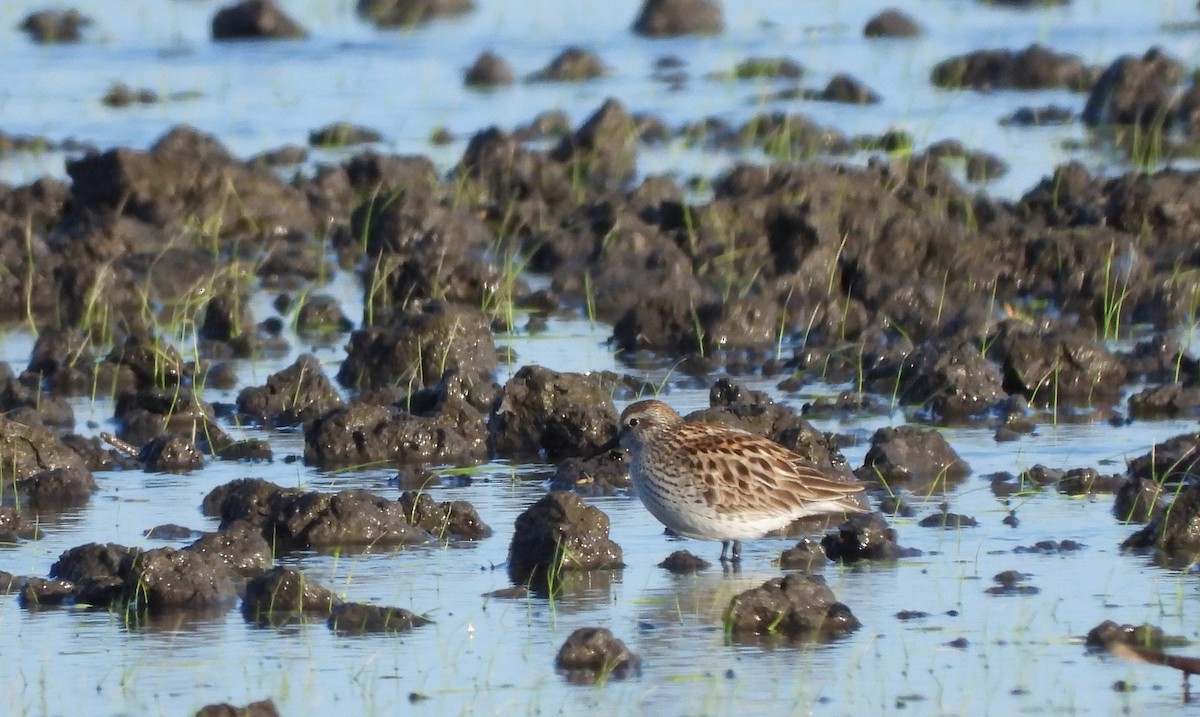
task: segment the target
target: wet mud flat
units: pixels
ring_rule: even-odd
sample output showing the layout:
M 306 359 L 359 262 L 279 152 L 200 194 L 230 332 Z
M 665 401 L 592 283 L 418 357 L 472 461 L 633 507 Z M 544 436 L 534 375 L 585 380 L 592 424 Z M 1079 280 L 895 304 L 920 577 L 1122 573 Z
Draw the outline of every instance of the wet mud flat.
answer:
M 640 92 L 765 91 L 761 106 L 676 120 L 599 88 L 624 65 L 612 54 L 566 43 L 524 76 L 498 50 L 460 57 L 457 82 L 485 103 L 508 92 L 583 92 L 569 114 L 548 103 L 517 122 L 431 136 L 427 152 L 402 152 L 358 119 L 309 125 L 308 144 L 237 152 L 221 133 L 178 122 L 139 146 L 6 134 L 5 157 L 61 152 L 64 171 L 0 188 L 0 315 L 8 325 L 0 374 L 0 624 L 31 649 L 0 672 L 0 691 L 20 713 L 318 714 L 341 710 L 680 712 L 805 711 L 1052 712 L 1195 709 L 1179 679 L 1195 662 L 1195 560 L 1200 551 L 1200 364 L 1191 341 L 1200 299 L 1200 172 L 1187 168 L 1200 126 L 1190 60 L 1156 45 L 1101 60 L 1036 44 L 945 54 L 925 67 L 924 86 L 970 98 L 1008 92 L 1014 104 L 993 126 L 1070 124 L 1091 141 L 1012 198 L 987 189 L 1011 160 L 949 136 L 919 138 L 902 128 L 863 134 L 813 119 L 828 104 L 865 114 L 905 89 L 782 56 L 740 55 L 712 73 L 690 55 L 747 30 L 732 8 L 694 0 L 633 6 L 621 29 L 631 47 L 661 47 Z M 840 480 L 864 482 L 871 513 L 795 524 L 784 535 L 748 542 L 739 568 L 717 563 L 718 545 L 669 537 L 630 493 L 627 455 L 613 446 L 620 407 L 655 394 L 695 420 L 727 424 L 773 439 Z M 252 1 L 212 11 L 204 30 L 218 49 L 324 42 L 312 14 Z M 482 10 L 467 3 L 363 3 L 351 14 L 378 39 L 463 31 Z M 37 43 L 95 46 L 96 16 L 31 14 L 21 26 Z M 880 9 L 850 32 L 858 43 L 921 43 L 931 30 L 915 16 Z M 113 87 L 99 99 L 114 113 L 209 99 Z M 668 152 L 723 158 L 712 174 L 649 170 Z M 980 4 L 963 12 L 1021 23 L 1037 10 Z M 75 674 L 80 690 L 61 690 L 54 674 Z M 1165 39 L 1198 29 L 1160 26 Z

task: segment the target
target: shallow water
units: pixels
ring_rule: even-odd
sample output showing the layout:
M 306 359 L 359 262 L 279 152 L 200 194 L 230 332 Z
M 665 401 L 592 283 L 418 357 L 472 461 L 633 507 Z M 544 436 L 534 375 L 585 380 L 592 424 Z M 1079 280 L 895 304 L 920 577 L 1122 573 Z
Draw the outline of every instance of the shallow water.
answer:
M 917 714 L 1150 714 L 1176 711 L 1181 694 L 1176 673 L 1086 653 L 1080 638 L 1101 620 L 1158 624 L 1169 634 L 1196 640 L 1196 576 L 1157 568 L 1116 548 L 1133 529 L 1113 520 L 1110 497 L 1071 498 L 1048 492 L 997 499 L 983 475 L 1044 464 L 1058 468 L 1092 466 L 1110 474 L 1163 438 L 1197 429 L 1194 420 L 1048 425 L 1014 443 L 995 443 L 990 428 L 945 431 L 974 474 L 949 494 L 953 511 L 976 517 L 980 526 L 947 532 L 915 525 L 947 497 L 917 499 L 917 518 L 893 518 L 902 544 L 925 553 L 892 565 L 825 569 L 831 587 L 864 624 L 857 634 L 827 645 L 732 644 L 723 635 L 720 614 L 733 595 L 778 574 L 772 562 L 787 541 L 747 542 L 741 574 L 709 571 L 677 578 L 654 566 L 679 547 L 714 560 L 717 544 L 669 539 L 636 500 L 623 496 L 589 499 L 611 517 L 613 538 L 624 548 L 625 570 L 574 577 L 554 600 L 484 597 L 511 584 L 503 567 L 515 515 L 544 493 L 550 466 L 492 463 L 435 489 L 437 500 L 469 499 L 497 534 L 476 544 L 284 558 L 345 598 L 425 612 L 436 622 L 404 636 L 338 638 L 322 622 L 279 629 L 251 628 L 237 611 L 132 627 L 119 614 L 70 609 L 23 611 L 12 597 L 0 601 L 0 632 L 12 646 L 0 666 L 0 701 L 13 714 L 184 715 L 209 702 L 275 699 L 284 715 L 568 713 L 681 715 L 757 713 L 882 714 L 906 705 Z M 429 154 L 445 168 L 455 162 L 469 133 L 489 124 L 511 127 L 546 109 L 562 108 L 578 123 L 611 95 L 635 111 L 652 111 L 673 125 L 713 114 L 739 123 L 762 109 L 769 82 L 733 83 L 702 79 L 748 56 L 792 55 L 809 69 L 804 86 L 820 87 L 833 72 L 850 71 L 885 96 L 875 108 L 791 102 L 788 107 L 851 134 L 905 127 L 921 146 L 949 136 L 1002 155 L 1013 169 L 987 191 L 1017 196 L 1065 159 L 1078 158 L 1091 168 L 1118 168 L 1116 156 L 1062 149 L 1062 141 L 1083 139 L 1079 126 L 1025 130 L 999 128 L 995 119 L 1021 105 L 1083 104 L 1082 94 L 938 92 L 927 85 L 929 66 L 948 55 L 982 47 L 1022 48 L 1035 41 L 1098 63 L 1157 44 L 1184 60 L 1198 56 L 1200 33 L 1162 32 L 1162 23 L 1195 19 L 1194 1 L 1077 0 L 1066 7 L 1017 12 L 965 2 L 920 3 L 755 1 L 737 3 L 722 37 L 649 42 L 627 33 L 638 2 L 588 3 L 565 14 L 555 2 L 487 2 L 468 17 L 412 31 L 376 31 L 354 19 L 352 2 L 282 2 L 312 32 L 308 41 L 218 46 L 206 40 L 214 2 L 75 2 L 99 23 L 83 46 L 33 47 L 16 31 L 1 31 L 0 131 L 143 148 L 179 121 L 213 133 L 241 156 L 305 139 L 309 130 L 344 118 L 383 131 L 388 151 Z M 215 486 L 245 475 L 325 490 L 361 487 L 396 496 L 389 470 L 326 473 L 281 460 L 304 450 L 299 432 L 246 430 L 270 438 L 277 461 L 266 466 L 216 462 L 190 477 L 105 472 L 89 505 L 46 519 L 44 539 L 0 548 L 0 570 L 42 576 L 64 549 L 92 541 L 151 547 L 170 544 L 141 537 L 146 529 L 168 522 L 211 531 L 217 523 L 198 514 L 201 498 Z M 482 49 L 494 49 L 525 75 L 573 42 L 589 46 L 614 68 L 611 77 L 583 85 L 522 85 L 486 94 L 462 89 L 461 72 Z M 611 329 L 583 318 L 553 318 L 545 334 L 498 336 L 517 356 L 497 380 L 533 362 L 563 371 L 624 370 L 604 342 Z M 643 676 L 594 688 L 573 687 L 553 672 L 553 655 L 573 628 L 607 626 L 643 658 Z M 922 20 L 929 34 L 919 41 L 862 42 L 858 35 L 865 19 L 890 3 Z M 642 172 L 710 173 L 733 158 L 671 146 L 643 153 Z M 97 99 L 114 79 L 168 93 L 200 90 L 203 97 L 143 108 L 107 109 Z M 906 420 L 897 413 L 816 421 L 818 427 L 863 439 L 845 453 L 858 466 L 874 429 Z M 0 178 L 14 183 L 63 172 L 61 154 L 0 156 Z M 682 387 L 668 365 L 643 372 L 682 411 L 707 405 L 707 390 Z M 240 385 L 231 391 L 206 390 L 207 401 L 227 401 L 293 360 L 293 355 L 239 364 Z M 687 59 L 691 81 L 678 93 L 650 80 L 653 60 L 670 53 Z M 994 574 L 1011 569 L 1028 573 L 1037 595 L 998 597 L 985 594 Z M 109 429 L 111 402 L 79 400 L 74 404 L 82 433 Z M 0 358 L 19 369 L 27 363 L 32 338 L 15 328 L 0 341 Z M 761 378 L 745 384 L 770 391 L 793 407 L 845 387 L 814 385 L 786 397 Z M 362 302 L 353 276 L 339 274 L 327 288 L 357 317 Z M 1079 541 L 1084 549 L 1055 556 L 1011 552 L 1044 539 Z M 10 28 L 39 3 L 17 0 L 0 7 L 0 28 Z M 431 147 L 427 137 L 440 125 L 463 137 L 447 147 Z M 331 374 L 345 353 L 337 346 L 316 352 Z M 257 319 L 273 315 L 266 294 L 253 305 Z M 901 609 L 928 612 L 923 619 L 898 620 Z M 1021 521 L 1015 529 L 1001 522 L 1012 510 Z M 1122 679 L 1137 690 L 1113 690 Z

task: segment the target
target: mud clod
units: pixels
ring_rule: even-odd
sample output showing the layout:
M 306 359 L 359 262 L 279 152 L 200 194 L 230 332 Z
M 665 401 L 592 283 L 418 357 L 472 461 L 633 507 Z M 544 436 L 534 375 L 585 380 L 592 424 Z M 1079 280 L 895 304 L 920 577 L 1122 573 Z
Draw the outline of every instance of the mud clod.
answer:
M 502 57 L 490 51 L 486 51 L 479 55 L 465 73 L 464 82 L 468 87 L 485 89 L 512 85 L 515 81 L 515 76 L 509 63 Z
M 852 563 L 861 560 L 880 560 L 889 561 L 921 554 L 919 550 L 904 548 L 898 545 L 896 532 L 879 513 L 867 513 L 853 516 L 838 526 L 836 531 L 826 534 L 821 541 L 821 546 L 830 560 Z
M 571 457 L 560 462 L 550 480 L 552 489 L 574 491 L 585 496 L 610 495 L 631 488 L 627 451 L 620 449 L 614 449 L 589 458 Z
M 1113 643 L 1120 643 L 1160 651 L 1164 648 L 1166 640 L 1161 628 L 1148 624 L 1144 624 L 1136 626 L 1128 624 L 1119 624 L 1110 620 L 1106 620 L 1089 631 L 1086 637 L 1086 643 L 1089 648 L 1099 648 L 1108 649 Z
M 334 408 L 342 406 L 343 402 L 335 387 L 325 374 L 318 360 L 310 354 L 303 354 L 289 367 L 267 378 L 265 386 L 245 388 L 237 397 L 238 412 L 263 424 L 278 426 L 298 425 L 312 420 Z
M 266 699 L 250 703 L 243 707 L 239 707 L 226 703 L 217 703 L 204 706 L 196 713 L 194 717 L 281 717 L 279 712 L 272 699 Z
M 465 501 L 436 502 L 428 493 L 407 491 L 401 495 L 399 501 L 411 523 L 424 529 L 438 539 L 477 540 L 489 537 L 493 531 L 480 517 L 474 506 Z
M 29 34 L 34 41 L 40 44 L 80 42 L 82 38 L 82 29 L 93 24 L 93 20 L 73 9 L 67 10 L 47 10 L 34 12 L 25 17 L 18 28 Z
M 31 576 L 20 588 L 18 594 L 18 600 L 21 607 L 32 610 L 45 607 L 53 607 L 66 604 L 75 597 L 76 586 L 66 580 L 49 580 Z
M 1007 570 L 996 575 L 992 578 L 998 585 L 985 589 L 985 593 L 996 596 L 1013 596 L 1034 595 L 1039 593 L 1041 589 L 1024 583 L 1031 575 L 1014 570 Z
M 595 627 L 577 629 L 569 636 L 560 649 L 555 660 L 556 669 L 567 677 L 568 681 L 577 684 L 593 684 L 611 678 L 637 677 L 640 673 L 641 659 L 608 629 Z
M 712 0 L 644 0 L 642 7 L 632 29 L 636 34 L 652 37 L 670 37 L 697 34 L 718 34 L 724 30 L 723 14 L 720 4 Z
M 794 546 L 783 551 L 779 557 L 779 567 L 784 570 L 798 570 L 808 572 L 820 571 L 830 560 L 821 542 L 805 537 Z
M 942 61 L 933 68 L 931 78 L 934 85 L 949 88 L 970 88 L 978 90 L 1013 89 L 1024 90 L 1064 88 L 1080 91 L 1090 86 L 1093 75 L 1078 56 L 1056 52 L 1035 44 L 1021 51 L 1001 50 L 978 50 Z
M 390 633 L 407 632 L 417 627 L 431 623 L 428 619 L 402 608 L 385 607 L 356 603 L 342 603 L 334 607 L 328 619 L 329 628 L 340 635 L 360 635 L 372 633 Z
M 709 562 L 685 550 L 680 550 L 672 553 L 657 566 L 675 574 L 691 574 L 704 570 L 711 566 Z
M 864 465 L 855 471 L 859 479 L 865 481 L 879 481 L 890 487 L 904 486 L 917 493 L 925 493 L 935 489 L 945 490 L 966 477 L 971 470 L 949 444 L 941 433 L 911 425 L 905 425 L 895 428 L 881 428 L 872 436 L 871 446 L 864 459 Z
M 1190 483 L 1181 489 L 1167 508 L 1157 512 L 1143 528 L 1132 535 L 1122 543 L 1122 548 L 1137 549 L 1156 549 L 1161 560 L 1172 565 L 1186 565 L 1200 556 L 1200 484 Z
M 553 491 L 525 510 L 516 520 L 509 550 L 508 564 L 509 574 L 514 583 L 525 583 L 535 579 L 551 579 L 562 571 L 613 569 L 623 567 L 621 547 L 609 539 L 609 519 L 600 509 L 585 504 L 577 494 L 563 491 Z
M 597 78 L 608 74 L 609 70 L 599 56 L 582 48 L 572 46 L 565 49 L 545 67 L 531 75 L 528 80 L 532 82 L 579 82 Z
M 821 576 L 793 574 L 769 580 L 760 587 L 746 591 L 733 598 L 725 615 L 725 623 L 728 630 L 738 637 L 776 635 L 793 639 L 832 639 L 843 636 L 857 629 L 861 625 L 846 605 L 839 603 Z
M 504 387 L 489 420 L 491 443 L 496 455 L 502 457 L 540 457 L 554 461 L 573 456 L 592 456 L 616 437 L 618 416 L 611 398 L 612 389 L 595 376 L 561 373 L 536 366 L 525 366 Z
M 221 41 L 249 39 L 285 39 L 306 37 L 306 30 L 269 0 L 245 0 L 218 10 L 212 21 L 212 36 L 214 40 Z
M 381 27 L 410 27 L 425 23 L 438 18 L 459 16 L 473 10 L 475 6 L 474 0 L 358 0 L 356 7 L 358 13 L 368 20 Z
M 333 593 L 314 580 L 309 579 L 299 571 L 290 568 L 276 567 L 259 577 L 251 580 L 247 583 L 242 605 L 243 615 L 247 621 L 265 625 L 277 625 L 301 619 L 305 614 L 327 618 L 341 602 Z
M 907 38 L 920 36 L 924 29 L 911 17 L 899 10 L 890 8 L 882 11 L 868 20 L 864 28 L 864 36 L 870 38 L 890 37 L 895 38 Z
M 1083 122 L 1089 126 L 1108 125 L 1123 125 L 1160 126 L 1169 120 L 1177 87 L 1184 78 L 1185 69 L 1182 63 L 1156 47 L 1149 50 L 1141 57 L 1125 55 L 1117 59 L 1105 69 L 1093 86 L 1082 114 Z

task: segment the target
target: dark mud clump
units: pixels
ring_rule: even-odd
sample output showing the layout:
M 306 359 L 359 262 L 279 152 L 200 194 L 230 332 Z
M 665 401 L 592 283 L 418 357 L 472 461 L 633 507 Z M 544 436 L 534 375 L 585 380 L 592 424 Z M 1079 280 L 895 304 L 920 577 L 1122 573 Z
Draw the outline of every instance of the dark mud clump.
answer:
M 680 550 L 672 553 L 657 566 L 675 574 L 692 574 L 706 569 L 711 566 L 709 562 L 685 550 Z
M 362 389 L 406 386 L 423 387 L 435 385 L 449 374 L 458 375 L 471 396 L 474 391 L 491 388 L 491 375 L 498 365 L 490 323 L 479 309 L 465 305 L 431 301 L 391 313 L 382 324 L 352 332 L 346 356 L 336 378 L 344 387 Z
M 724 30 L 723 15 L 721 5 L 713 0 L 645 0 L 632 28 L 636 34 L 652 37 L 670 37 L 697 34 L 717 34 Z
M 250 577 L 261 574 L 273 565 L 275 550 L 263 536 L 261 530 L 242 520 L 223 530 L 205 533 L 185 548 L 189 551 L 211 555 L 219 559 L 237 576 Z
M 545 67 L 529 76 L 528 81 L 533 82 L 578 82 L 598 78 L 608 74 L 609 70 L 599 56 L 582 48 L 572 46 L 565 49 Z
M 147 443 L 137 454 L 138 461 L 146 472 L 184 474 L 200 469 L 204 464 L 203 455 L 195 444 L 179 435 L 165 435 L 156 437 Z
M 1110 620 L 1106 620 L 1088 631 L 1085 642 L 1089 648 L 1096 648 L 1107 649 L 1115 643 L 1120 643 L 1155 650 L 1162 650 L 1167 642 L 1161 628 L 1147 623 L 1137 626 L 1126 624 L 1119 624 Z
M 784 577 L 769 580 L 760 587 L 749 590 L 734 597 L 725 613 L 726 630 L 738 638 L 757 636 L 778 636 L 787 639 L 833 639 L 854 632 L 860 625 L 848 607 L 838 601 L 821 576 L 792 574 Z
M 1061 478 L 1057 483 L 1057 487 L 1060 492 L 1067 495 L 1090 495 L 1116 492 L 1124 485 L 1125 479 L 1121 476 L 1114 474 L 1105 475 L 1092 468 L 1072 468 L 1064 472 Z
M 303 27 L 285 13 L 270 0 L 244 0 L 233 5 L 221 8 L 214 16 L 212 22 L 212 38 L 219 41 L 255 39 L 284 39 L 303 38 L 307 34 Z
M 231 606 L 238 596 L 234 574 L 222 558 L 212 553 L 193 549 L 162 548 L 143 550 L 111 543 L 103 545 L 92 543 L 66 550 L 51 567 L 50 576 L 70 585 L 70 600 L 77 604 L 100 607 L 123 605 L 135 613 L 161 614 L 166 611 L 190 611 L 219 612 Z
M 242 523 L 250 525 L 278 550 L 314 548 L 331 549 L 357 546 L 419 544 L 434 540 L 430 533 L 409 521 L 410 511 L 400 501 L 392 501 L 363 490 L 348 490 L 333 494 L 284 488 L 260 479 L 239 479 L 214 489 L 203 500 L 203 510 L 206 515 L 221 516 L 221 531 L 228 531 Z M 462 530 L 479 532 L 485 528 L 468 503 L 457 507 L 433 509 L 448 511 Z
M 890 8 L 882 11 L 868 20 L 864 27 L 864 36 L 870 38 L 905 38 L 916 37 L 922 34 L 923 28 L 912 18 L 899 10 Z
M 1011 336 L 1004 344 L 1005 357 L 1002 368 L 1004 389 L 1008 392 L 1022 394 L 1033 404 L 1049 407 L 1059 406 L 1090 405 L 1094 402 L 1114 402 L 1128 374 L 1119 359 L 1095 340 L 1028 334 Z
M 942 61 L 933 67 L 931 79 L 935 86 L 950 88 L 971 88 L 979 90 L 1012 89 L 1027 90 L 1061 88 L 1083 91 L 1090 87 L 1094 75 L 1078 56 L 1059 53 L 1035 44 L 1021 51 L 1001 50 L 980 50 Z
M 154 104 L 161 101 L 161 97 L 153 90 L 146 88 L 133 88 L 121 82 L 117 82 L 112 84 L 101 98 L 101 103 L 109 107 L 117 108 L 126 107 L 136 104 Z
M 977 520 L 973 517 L 950 512 L 947 509 L 927 516 L 918 522 L 919 527 L 932 527 L 951 530 L 978 526 Z
M 32 540 L 40 538 L 43 534 L 35 523 L 27 523 L 21 513 L 16 507 L 8 505 L 0 505 L 0 543 L 16 543 L 22 540 Z M 0 587 L 4 583 L 0 581 Z
M 1135 523 L 1144 523 L 1157 513 L 1159 506 L 1159 500 L 1164 494 L 1164 487 L 1155 481 L 1147 478 L 1129 477 L 1125 481 L 1115 493 L 1113 512 L 1115 517 L 1122 522 Z
M 477 540 L 489 537 L 493 530 L 483 521 L 474 507 L 466 501 L 437 502 L 426 492 L 406 491 L 401 495 L 399 502 L 408 517 L 409 522 L 424 529 L 438 539 Z
M 1182 415 L 1194 415 L 1200 412 L 1200 388 L 1176 382 L 1164 385 L 1148 387 L 1130 396 L 1128 400 L 1129 416 L 1133 419 L 1149 419 L 1170 418 Z
M 142 552 L 131 553 L 124 558 L 121 565 L 124 582 L 123 601 L 135 609 L 156 612 L 171 609 L 211 609 L 231 606 L 238 596 L 228 568 L 217 556 L 195 551 L 160 548 Z
M 277 539 L 286 546 L 332 549 L 353 546 L 418 544 L 429 542 L 432 538 L 426 531 L 409 523 L 408 514 L 403 505 L 363 490 L 350 490 L 332 494 L 313 492 L 293 497 L 285 497 L 277 502 L 272 523 Z
M 1151 451 L 1130 461 L 1127 467 L 1127 473 L 1130 477 L 1155 481 L 1160 484 L 1172 485 L 1200 476 L 1200 433 L 1190 433 L 1176 436 L 1154 446 Z
M 1169 507 L 1158 511 L 1143 528 L 1126 539 L 1122 544 L 1123 548 L 1143 550 L 1156 549 L 1162 562 L 1172 565 L 1186 565 L 1194 561 L 1200 553 L 1200 483 L 1190 483 L 1182 488 L 1175 496 Z
M 910 425 L 894 428 L 881 428 L 872 437 L 871 446 L 864 459 L 864 465 L 854 472 L 862 481 L 877 481 L 892 489 L 904 487 L 916 493 L 925 493 L 935 490 L 944 491 L 968 476 L 970 469 L 939 432 Z
M 592 456 L 616 437 L 618 416 L 611 397 L 613 389 L 597 376 L 561 373 L 536 366 L 525 366 L 502 389 L 489 421 L 492 448 L 496 456 L 535 458 L 543 456 L 552 462 L 573 456 Z
M 93 24 L 92 20 L 73 9 L 66 10 L 48 10 L 33 12 L 24 18 L 19 28 L 29 34 L 34 41 L 40 44 L 80 42 L 82 38 L 82 29 Z
M 1158 48 L 1152 48 L 1141 57 L 1126 55 L 1117 59 L 1105 69 L 1093 86 L 1082 114 L 1083 122 L 1089 126 L 1108 125 L 1139 125 L 1145 127 L 1160 127 L 1169 122 L 1173 111 L 1177 88 L 1186 75 L 1184 65 Z
M 277 567 L 247 583 L 242 604 L 243 615 L 248 622 L 264 625 L 278 625 L 301 620 L 306 616 L 327 619 L 341 602 L 334 594 L 316 581 L 308 578 L 303 573 L 291 568 Z
M 779 563 L 780 568 L 784 570 L 796 570 L 809 572 L 821 570 L 830 560 L 822 544 L 810 538 L 801 539 L 794 547 L 783 550 L 780 556 Z
M 366 19 L 382 27 L 409 27 L 425 23 L 434 19 L 462 15 L 474 9 L 475 5 L 474 0 L 358 0 L 356 7 L 358 13 Z
M 609 539 L 609 519 L 599 508 L 586 505 L 578 495 L 563 491 L 553 491 L 526 509 L 516 520 L 508 557 L 509 574 L 514 583 L 522 584 L 537 580 L 553 581 L 563 571 L 614 569 L 623 567 L 621 547 Z
M 343 147 L 380 142 L 384 137 L 376 130 L 346 122 L 335 122 L 312 131 L 309 134 L 309 144 L 316 147 Z
M 250 703 L 243 707 L 239 707 L 226 703 L 217 703 L 206 705 L 196 712 L 194 717 L 280 717 L 280 714 L 274 702 L 270 698 Z
M 90 543 L 65 550 L 50 568 L 49 577 L 67 581 L 73 585 L 73 595 L 79 603 L 101 606 L 119 603 L 124 592 L 124 562 L 136 550 L 114 543 L 102 544 Z
M 395 464 L 437 464 L 470 465 L 482 462 L 488 458 L 486 431 L 482 414 L 468 405 L 459 404 L 460 412 L 428 416 L 416 415 L 396 407 L 365 404 L 353 404 L 331 411 L 308 424 L 305 433 L 305 463 L 327 469 L 357 466 Z
M 334 606 L 327 621 L 330 629 L 341 635 L 360 635 L 374 633 L 390 633 L 407 632 L 417 627 L 431 623 L 428 619 L 403 608 L 383 607 L 358 603 L 344 603 Z
M 1031 575 L 1014 570 L 1007 570 L 993 576 L 993 581 L 997 584 L 984 590 L 986 594 L 997 596 L 1025 596 L 1038 594 L 1041 589 L 1025 583 Z
M 1062 541 L 1048 540 L 1039 541 L 1031 546 L 1019 546 L 1013 549 L 1013 553 L 1018 554 L 1037 554 L 1042 555 L 1061 554 L 1073 552 L 1081 550 L 1084 546 L 1073 540 L 1067 539 Z
M 82 457 L 57 439 L 54 434 L 44 428 L 25 425 L 0 416 L 0 499 L 5 503 L 28 501 L 30 508 L 48 510 L 76 506 L 86 502 L 97 486 Z
M 605 628 L 592 627 L 576 629 L 562 645 L 555 659 L 555 668 L 574 684 L 594 684 L 612 678 L 620 679 L 640 675 L 641 658 L 630 651 L 624 642 L 614 636 L 611 631 Z
M 318 360 L 310 354 L 303 354 L 289 367 L 267 378 L 265 386 L 244 388 L 238 396 L 237 405 L 239 413 L 262 424 L 279 427 L 303 424 L 318 417 L 329 410 L 343 405 L 343 401 L 332 383 L 325 374 Z
M 924 407 L 938 423 L 953 424 L 968 421 L 995 408 L 1006 397 L 1000 370 L 985 358 L 978 347 L 965 341 L 950 347 L 936 342 L 925 342 L 899 360 L 885 362 L 867 373 L 867 385 L 874 392 L 893 395 L 906 404 Z
M 502 57 L 490 51 L 485 51 L 479 55 L 465 73 L 464 82 L 468 87 L 484 89 L 508 86 L 515 82 L 515 76 L 509 63 Z
M 821 546 L 830 560 L 851 563 L 863 560 L 873 560 L 892 561 L 921 554 L 919 550 L 904 548 L 897 543 L 897 533 L 879 513 L 867 513 L 853 516 L 838 526 L 836 530 L 825 535 L 821 541 Z
M 42 578 L 30 577 L 19 587 L 18 598 L 20 606 L 26 609 L 33 610 L 46 607 L 58 607 L 69 603 L 75 597 L 75 586 L 68 581 L 60 580 L 49 580 Z
M 551 488 L 557 490 L 570 490 L 585 496 L 599 496 L 610 495 L 631 489 L 628 454 L 624 449 L 616 448 L 588 458 L 570 457 L 560 462 L 550 480 Z

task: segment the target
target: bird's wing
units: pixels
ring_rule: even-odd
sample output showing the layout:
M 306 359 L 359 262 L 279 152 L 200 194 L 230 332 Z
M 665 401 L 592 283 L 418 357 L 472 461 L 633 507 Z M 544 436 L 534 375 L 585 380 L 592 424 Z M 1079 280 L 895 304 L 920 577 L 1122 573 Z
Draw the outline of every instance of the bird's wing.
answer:
M 720 512 L 779 514 L 799 511 L 806 505 L 822 503 L 851 512 L 858 512 L 863 509 L 853 497 L 864 489 L 863 484 L 831 479 L 798 455 L 771 440 L 736 429 L 706 424 L 692 424 L 697 430 L 690 432 L 688 444 L 683 452 L 688 458 L 688 467 L 699 484 L 706 501 Z

